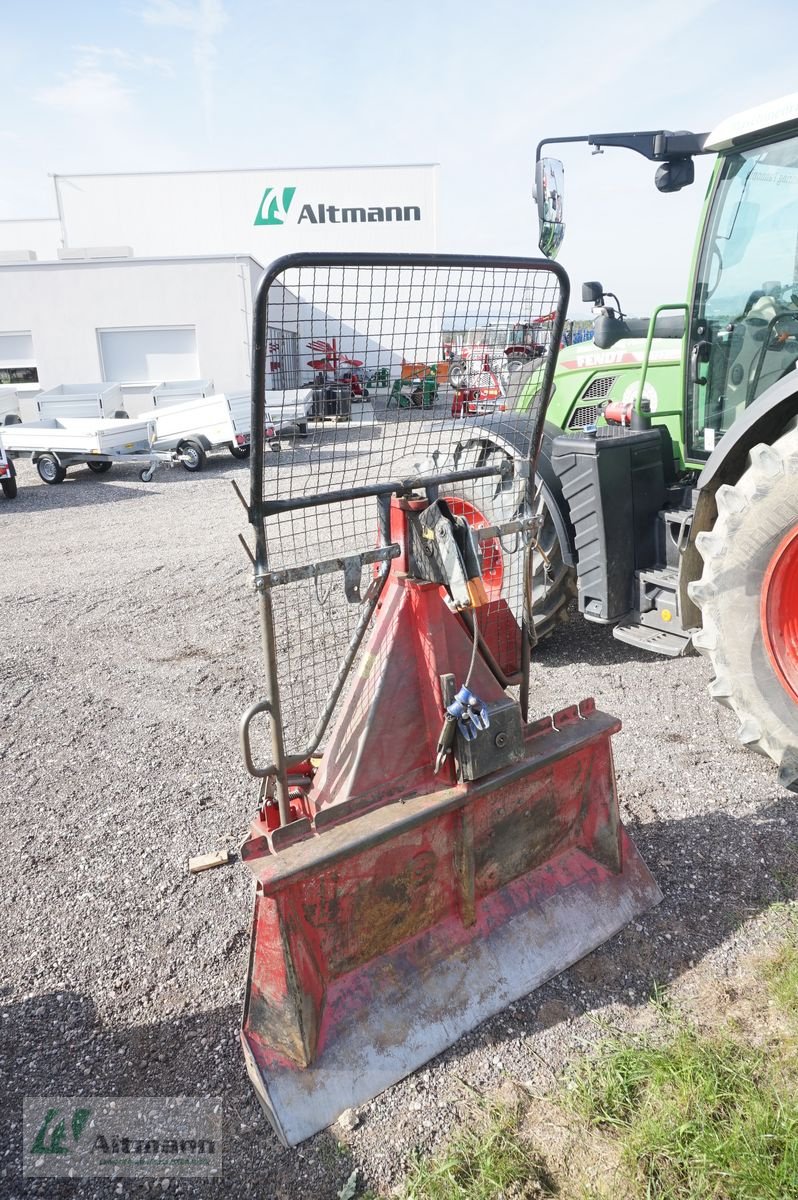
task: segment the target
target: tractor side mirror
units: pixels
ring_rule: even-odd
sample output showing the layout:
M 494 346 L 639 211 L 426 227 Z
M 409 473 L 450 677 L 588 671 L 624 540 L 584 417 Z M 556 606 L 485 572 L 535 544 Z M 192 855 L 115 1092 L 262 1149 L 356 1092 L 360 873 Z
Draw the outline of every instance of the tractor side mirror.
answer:
M 694 164 L 692 158 L 686 158 L 663 162 L 658 168 L 655 174 L 655 185 L 660 192 L 667 193 L 676 192 L 693 183 L 695 176 Z
M 602 284 L 598 281 L 587 281 L 582 283 L 582 289 L 581 298 L 583 303 L 588 303 L 595 307 L 600 307 L 603 301 L 604 295 Z
M 620 340 L 629 335 L 629 329 L 625 320 L 617 315 L 612 311 L 605 310 L 594 318 L 594 334 L 593 341 L 597 349 L 604 350 L 610 349 Z
M 545 256 L 552 259 L 556 258 L 564 236 L 563 207 L 564 169 L 561 161 L 544 157 L 536 162 L 535 175 L 535 192 L 537 203 L 539 223 L 539 248 Z

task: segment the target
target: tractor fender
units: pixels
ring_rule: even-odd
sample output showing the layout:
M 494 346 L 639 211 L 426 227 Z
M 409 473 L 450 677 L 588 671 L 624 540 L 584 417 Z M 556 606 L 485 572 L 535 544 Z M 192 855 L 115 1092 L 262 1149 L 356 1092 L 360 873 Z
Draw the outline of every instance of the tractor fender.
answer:
M 546 421 L 537 467 L 537 471 L 542 481 L 545 502 L 554 524 L 560 544 L 563 561 L 569 566 L 575 567 L 577 562 L 575 546 L 575 534 L 568 506 L 563 494 L 561 480 L 554 470 L 551 459 L 553 439 L 562 431 L 556 426 Z
M 688 584 L 700 578 L 703 571 L 703 560 L 695 545 L 697 535 L 712 528 L 717 517 L 716 493 L 723 484 L 735 484 L 745 470 L 748 456 L 752 447 L 760 443 L 771 444 L 798 413 L 798 372 L 791 372 L 764 391 L 723 436 L 719 446 L 711 454 L 697 481 L 698 496 L 688 544 L 683 555 L 680 573 L 680 596 L 684 626 L 701 626 L 700 611 L 687 596 Z
M 552 441 L 562 431 L 559 427 L 546 420 L 537 467 L 537 473 L 542 483 L 542 495 L 555 527 L 564 563 L 569 566 L 576 566 L 575 535 L 567 503 L 563 495 L 561 481 L 555 472 L 551 461 Z M 487 427 L 471 427 L 468 440 L 481 440 L 492 441 L 507 451 L 513 457 L 526 457 L 529 452 L 529 420 L 525 414 L 520 417 L 508 413 Z

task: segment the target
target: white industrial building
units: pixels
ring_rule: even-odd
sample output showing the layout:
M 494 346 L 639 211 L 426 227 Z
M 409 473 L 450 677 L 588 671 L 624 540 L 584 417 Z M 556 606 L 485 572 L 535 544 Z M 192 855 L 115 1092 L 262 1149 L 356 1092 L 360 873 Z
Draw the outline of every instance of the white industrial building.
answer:
M 252 299 L 264 266 L 279 256 L 301 250 L 431 252 L 437 244 L 437 166 L 380 167 L 107 175 L 53 176 L 57 214 L 47 219 L 0 220 L 0 383 L 20 388 L 23 418 L 34 415 L 24 396 L 61 383 L 112 381 L 126 385 L 131 415 L 136 413 L 135 393 L 153 381 L 195 378 L 211 379 L 219 391 L 238 391 L 249 387 Z M 301 311 L 293 327 L 270 330 L 272 386 L 292 386 L 302 325 Z
M 162 380 L 210 378 L 220 390 L 244 390 L 249 386 L 252 297 L 263 268 L 250 257 L 205 257 L 162 259 L 86 260 L 0 264 L 0 382 L 15 383 L 23 394 L 22 415 L 33 417 L 33 406 L 25 413 L 24 393 L 68 383 L 110 380 L 127 385 L 129 395 L 135 397 L 136 386 Z M 127 410 L 136 416 L 135 398 Z

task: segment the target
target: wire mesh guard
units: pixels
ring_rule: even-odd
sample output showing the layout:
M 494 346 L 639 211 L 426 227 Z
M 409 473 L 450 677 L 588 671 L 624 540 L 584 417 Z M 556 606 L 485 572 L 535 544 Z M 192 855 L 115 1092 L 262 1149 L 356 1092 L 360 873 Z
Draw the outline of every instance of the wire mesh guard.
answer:
M 256 574 L 270 593 L 274 637 L 265 639 L 267 656 L 274 655 L 286 751 L 297 758 L 322 746 L 331 705 L 346 669 L 354 663 L 373 612 L 379 583 L 391 565 L 386 500 L 402 481 L 422 479 L 416 494 L 447 499 L 453 512 L 480 528 L 529 518 L 537 504 L 528 471 L 543 419 L 567 303 L 567 278 L 556 264 L 539 261 L 442 257 L 297 255 L 276 262 L 265 275 L 256 303 L 253 381 L 251 515 L 258 543 Z M 520 622 L 524 596 L 523 565 L 528 532 L 510 530 L 481 540 L 483 579 L 489 602 L 479 609 L 480 625 L 503 597 Z M 272 428 L 283 433 L 282 453 L 272 453 L 267 439 Z M 308 407 L 307 424 L 295 414 L 286 425 L 289 403 Z M 298 381 L 299 392 L 284 391 L 286 380 Z

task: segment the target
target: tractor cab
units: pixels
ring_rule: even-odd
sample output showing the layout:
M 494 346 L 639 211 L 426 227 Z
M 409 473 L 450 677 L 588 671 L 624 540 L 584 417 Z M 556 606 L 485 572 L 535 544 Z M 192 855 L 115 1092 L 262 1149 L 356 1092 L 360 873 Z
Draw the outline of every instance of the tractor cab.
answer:
M 688 458 L 704 461 L 749 406 L 770 387 L 794 371 L 798 357 L 798 287 L 796 261 L 798 250 L 798 133 L 774 143 L 728 153 L 723 158 L 702 241 L 693 292 L 686 399 L 686 437 Z

